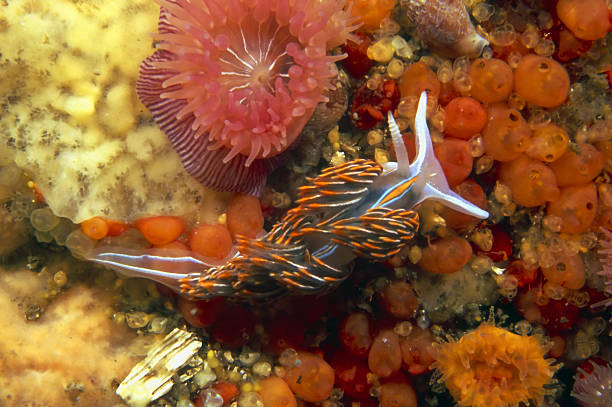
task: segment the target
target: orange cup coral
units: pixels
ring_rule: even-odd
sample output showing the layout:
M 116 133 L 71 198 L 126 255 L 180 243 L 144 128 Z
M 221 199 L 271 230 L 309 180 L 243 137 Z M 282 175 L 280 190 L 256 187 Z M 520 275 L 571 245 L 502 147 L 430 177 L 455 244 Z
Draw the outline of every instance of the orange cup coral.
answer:
M 155 120 L 179 154 L 187 171 L 201 182 L 216 189 L 258 193 L 267 175 L 276 165 L 278 160 L 270 159 L 287 149 L 299 134 L 319 102 L 328 101 L 322 91 L 331 87 L 330 80 L 338 74 L 334 63 L 345 55 L 327 55 L 327 50 L 342 45 L 355 27 L 341 0 L 305 1 L 274 0 L 266 1 L 230 0 L 221 2 L 213 0 L 157 0 L 161 7 L 157 39 L 158 52 L 141 63 L 137 89 L 139 97 L 152 113 Z
M 547 352 L 540 344 L 537 337 L 518 335 L 486 323 L 454 342 L 439 345 L 436 367 L 441 373 L 448 389 L 459 405 L 477 407 L 514 407 L 521 403 L 528 404 L 531 399 L 539 406 L 550 390 L 543 387 L 551 381 L 556 368 L 551 366 L 550 359 L 543 358 Z

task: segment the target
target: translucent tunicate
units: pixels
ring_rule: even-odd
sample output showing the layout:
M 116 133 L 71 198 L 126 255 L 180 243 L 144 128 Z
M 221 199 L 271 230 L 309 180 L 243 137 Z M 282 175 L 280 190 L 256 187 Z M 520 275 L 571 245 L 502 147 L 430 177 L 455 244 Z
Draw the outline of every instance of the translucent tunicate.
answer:
M 298 361 L 298 354 L 296 350 L 291 348 L 288 348 L 283 351 L 279 356 L 279 357 L 278 361 L 280 365 L 289 368 L 295 366 Z
M 543 286 L 543 292 L 545 296 L 553 300 L 560 300 L 564 298 L 567 293 L 567 289 L 557 284 L 552 283 L 548 280 Z
M 212 389 L 206 389 L 202 395 L 200 396 L 203 402 L 203 407 L 223 407 L 224 401 L 222 397 L 219 393 Z
M 515 297 L 518 291 L 518 281 L 516 277 L 512 275 L 503 275 L 498 278 L 499 293 L 503 296 L 509 299 L 511 299 Z
M 37 230 L 43 232 L 47 232 L 57 226 L 59 222 L 59 218 L 54 215 L 48 207 L 33 210 L 30 216 L 30 221 L 33 227 Z
M 493 158 L 491 156 L 487 155 L 483 155 L 477 159 L 474 166 L 476 175 L 479 175 L 487 172 L 492 169 L 494 162 Z
M 513 26 L 510 24 L 505 24 L 495 28 L 491 33 L 489 38 L 491 43 L 500 46 L 509 46 L 513 44 L 516 40 L 516 33 Z
M 515 69 L 519 64 L 523 56 L 520 52 L 513 51 L 508 54 L 507 59 L 508 64 L 511 68 Z
M 61 288 L 62 287 L 67 283 L 67 277 L 66 273 L 62 270 L 58 270 L 53 276 L 53 280 L 56 285 Z
M 153 319 L 152 319 L 150 323 L 149 322 L 149 327 L 148 331 L 151 333 L 157 334 L 165 332 L 168 326 L 168 319 L 164 317 L 157 317 Z
M 194 407 L 194 405 L 190 400 L 186 399 L 183 399 L 178 401 L 177 400 L 176 407 Z
M 64 246 L 68 235 L 73 231 L 76 227 L 71 221 L 65 218 L 60 218 L 59 222 L 54 228 L 49 231 L 50 234 L 55 240 L 58 245 Z
M 476 136 L 472 137 L 469 141 L 469 146 L 471 155 L 475 158 L 480 157 L 485 153 L 485 148 L 483 139 L 481 135 L 477 134 Z
M 493 58 L 494 54 L 493 50 L 488 46 L 487 46 L 483 48 L 481 55 L 482 58 L 486 60 Z
M 394 58 L 393 57 L 387 66 L 387 72 L 390 78 L 397 79 L 399 78 L 403 75 L 404 71 L 404 64 L 400 59 Z
M 264 407 L 263 401 L 258 393 L 252 392 L 243 392 L 240 396 L 238 402 L 238 407 Z
M 555 50 L 555 44 L 553 40 L 549 39 L 543 39 L 538 42 L 538 43 L 534 49 L 534 52 L 538 55 L 546 57 L 552 56 L 554 54 Z
M 145 312 L 137 311 L 136 312 L 126 313 L 126 323 L 130 328 L 135 329 L 142 328 L 148 324 L 152 317 Z
M 520 37 L 521 43 L 527 48 L 532 49 L 536 47 L 540 40 L 540 34 L 537 28 L 533 24 L 528 24 L 527 28 L 523 32 Z
M 73 256 L 83 258 L 87 256 L 96 245 L 97 242 L 84 234 L 80 229 L 76 229 L 69 234 L 66 239 L 66 246 L 71 252 Z
M 494 13 L 495 9 L 493 5 L 484 2 L 480 2 L 474 6 L 471 12 L 473 17 L 477 22 L 482 23 L 488 20 Z
M 440 65 L 437 70 L 437 76 L 438 80 L 442 83 L 446 83 L 450 82 L 453 78 L 453 70 L 452 65 L 450 61 L 445 61 L 440 64 Z
M 531 334 L 533 330 L 533 328 L 530 322 L 526 320 L 521 320 L 514 324 L 514 331 L 520 335 L 522 336 L 526 336 Z
M 471 260 L 471 267 L 473 271 L 477 274 L 484 274 L 488 273 L 493 265 L 493 261 L 487 256 L 473 256 Z
M 500 203 L 505 204 L 509 204 L 512 200 L 512 192 L 510 188 L 506 185 L 503 184 L 498 181 L 495 185 L 494 189 L 494 193 L 495 199 L 497 199 Z

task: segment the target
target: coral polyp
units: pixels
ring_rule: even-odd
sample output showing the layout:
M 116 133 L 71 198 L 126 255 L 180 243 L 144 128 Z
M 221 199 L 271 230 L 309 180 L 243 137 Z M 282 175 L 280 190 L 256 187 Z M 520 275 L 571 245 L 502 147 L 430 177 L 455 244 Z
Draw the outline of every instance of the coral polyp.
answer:
M 278 155 L 289 147 L 299 134 L 319 102 L 327 102 L 323 92 L 331 87 L 330 80 L 338 74 L 334 63 L 345 55 L 327 55 L 327 51 L 343 43 L 354 28 L 341 0 L 282 0 L 260 1 L 237 0 L 222 2 L 211 0 L 158 0 L 161 7 L 157 52 L 142 63 L 137 87 L 139 96 L 178 152 L 188 172 L 200 181 L 214 188 L 256 192 L 274 165 L 264 160 Z
M 546 351 L 540 344 L 537 337 L 518 335 L 486 323 L 454 342 L 450 342 L 439 346 L 436 367 L 442 375 L 447 388 L 460 406 L 485 407 L 499 407 L 516 406 L 533 400 L 538 406 L 550 391 L 544 387 L 550 383 L 556 368 L 550 365 L 550 361 L 544 358 Z

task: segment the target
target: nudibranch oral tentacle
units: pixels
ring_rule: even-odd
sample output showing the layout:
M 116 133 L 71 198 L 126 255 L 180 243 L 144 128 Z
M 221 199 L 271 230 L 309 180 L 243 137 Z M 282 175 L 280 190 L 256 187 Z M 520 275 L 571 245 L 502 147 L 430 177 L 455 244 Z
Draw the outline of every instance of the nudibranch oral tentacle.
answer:
M 419 217 L 414 208 L 423 201 L 433 199 L 461 212 L 485 219 L 488 214 L 450 190 L 444 174 L 435 156 L 426 121 L 426 95 L 424 91 L 419 102 L 415 123 L 417 158 L 410 164 L 401 134 L 391 114 L 388 120 L 399 162 L 380 165 L 370 160 L 358 159 L 333 167 L 326 168 L 316 177 L 307 179 L 308 184 L 300 188 L 296 207 L 292 209 L 264 235 L 254 239 L 238 236 L 235 251 L 221 264 L 183 252 L 167 255 L 156 250 L 141 253 L 104 246 L 95 249 L 89 256 L 90 260 L 111 267 L 128 276 L 139 276 L 152 279 L 191 297 L 202 298 L 226 296 L 255 300 L 265 299 L 288 293 L 317 293 L 332 289 L 350 275 L 350 264 L 357 256 L 379 261 L 387 260 L 409 244 L 419 227 Z

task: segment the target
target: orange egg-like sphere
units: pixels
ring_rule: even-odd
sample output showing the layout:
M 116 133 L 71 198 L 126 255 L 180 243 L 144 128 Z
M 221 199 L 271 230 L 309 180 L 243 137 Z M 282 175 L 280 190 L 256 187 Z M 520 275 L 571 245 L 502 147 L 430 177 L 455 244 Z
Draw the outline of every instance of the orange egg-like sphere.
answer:
M 261 208 L 261 204 L 258 198 L 252 195 L 237 193 L 232 199 L 227 209 L 227 226 L 232 236 L 240 235 L 252 238 L 254 238 L 263 230 L 264 220 Z
M 520 113 L 515 109 L 500 107 L 489 108 L 489 120 L 483 132 L 483 139 L 486 153 L 498 161 L 510 161 L 515 159 L 530 147 L 531 137 L 531 131 L 529 126 Z
M 556 176 L 558 185 L 561 186 L 584 184 L 591 182 L 601 171 L 604 167 L 605 161 L 604 155 L 591 144 L 583 143 L 578 143 L 576 150 L 572 149 L 568 149 L 560 158 L 549 165 Z
M 449 137 L 434 145 L 434 152 L 446 176 L 448 183 L 451 188 L 455 186 L 468 177 L 472 170 L 473 160 L 468 141 Z
M 349 0 L 347 3 L 347 10 L 350 6 L 351 15 L 359 18 L 359 22 L 364 23 L 360 28 L 369 32 L 375 32 L 380 26 L 382 21 L 389 16 L 391 11 L 395 5 L 395 0 Z
M 556 7 L 559 18 L 570 30 L 578 38 L 588 40 L 597 40 L 604 37 L 608 32 L 610 24 L 608 6 L 605 0 L 558 0 Z
M 445 121 L 444 130 L 445 134 L 462 139 L 468 140 L 476 134 L 481 132 L 487 121 L 487 112 L 478 101 L 470 97 L 456 97 L 449 102 L 445 108 Z
M 549 108 L 561 105 L 567 97 L 569 90 L 569 75 L 563 66 L 551 58 L 531 54 L 523 57 L 520 61 L 514 73 L 514 78 L 515 90 L 525 101 L 541 107 L 545 107 Z
M 224 225 L 218 224 L 214 225 L 206 224 L 202 224 L 193 230 L 192 230 L 189 236 L 189 243 L 191 250 L 202 256 L 219 260 L 221 260 L 227 257 L 231 251 L 233 245 L 231 236 L 229 231 Z
M 418 264 L 420 268 L 428 272 L 436 274 L 446 274 L 453 273 L 459 270 L 468 262 L 472 255 L 472 248 L 468 241 L 461 237 L 452 235 L 440 239 L 430 244 L 423 248 L 421 258 Z
M 483 103 L 492 103 L 505 101 L 511 93 L 513 86 L 513 76 L 511 67 L 503 60 L 495 58 L 487 60 L 480 58 L 473 61 L 469 69 L 468 73 L 471 80 L 471 96 Z
M 402 360 L 399 335 L 390 329 L 380 331 L 374 339 L 368 355 L 368 366 L 372 372 L 381 377 L 389 377 L 401 368 Z
M 402 360 L 407 369 L 410 374 L 415 375 L 421 374 L 428 371 L 435 360 L 436 352 L 434 348 L 436 341 L 430 330 L 425 330 L 415 325 L 408 336 L 402 336 L 400 339 L 400 346 L 402 354 Z
M 542 272 L 545 278 L 549 281 L 569 289 L 577 290 L 583 287 L 585 282 L 585 274 L 583 262 L 579 254 L 569 255 L 561 253 L 558 260 L 559 260 L 555 265 L 548 267 L 542 267 Z
M 284 378 L 291 389 L 301 399 L 309 402 L 316 403 L 323 401 L 329 397 L 333 388 L 335 375 L 331 366 L 319 356 L 312 353 L 304 352 L 299 352 L 298 356 L 299 360 L 298 364 L 288 370 Z
M 82 232 L 89 237 L 97 240 L 101 239 L 107 236 L 109 231 L 109 227 L 107 221 L 100 217 L 93 217 L 82 222 L 81 225 Z
M 551 169 L 543 163 L 537 160 L 530 158 L 525 155 L 521 155 L 516 159 L 510 162 L 502 164 L 500 168 L 500 182 L 509 187 L 512 193 L 512 199 L 516 204 L 527 207 L 533 207 L 542 205 L 549 201 L 553 201 L 559 198 L 560 194 L 555 175 Z
M 404 281 L 395 281 L 387 286 L 382 293 L 381 300 L 385 309 L 393 316 L 399 319 L 408 319 L 413 318 L 419 304 L 418 300 L 412 289 L 411 285 Z
M 431 107 L 437 105 L 440 92 L 440 83 L 436 75 L 427 65 L 422 62 L 417 62 L 408 66 L 399 82 L 399 89 L 401 98 L 410 97 L 414 97 L 418 100 L 421 94 L 424 90 L 428 91 L 428 111 L 431 111 Z
M 583 185 L 569 186 L 562 188 L 559 199 L 549 203 L 547 207 L 547 214 L 556 216 L 562 219 L 560 232 L 574 234 L 585 232 L 591 225 L 595 218 L 597 210 L 597 189 L 594 183 L 590 183 Z
M 156 217 L 141 218 L 134 223 L 135 226 L 152 245 L 165 245 L 175 240 L 184 232 L 186 225 L 185 220 L 179 217 L 173 216 L 154 216 Z
M 482 209 L 486 209 L 486 196 L 481 186 L 472 179 L 466 179 L 453 188 L 455 192 L 468 201 L 476 205 Z M 476 224 L 479 220 L 478 218 L 459 212 L 444 206 L 439 214 L 445 219 L 447 227 L 454 229 L 461 229 Z
M 380 407 L 417 407 L 417 397 L 415 392 L 411 385 L 407 383 L 395 383 L 391 382 L 382 384 L 380 389 L 379 404 Z
M 267 407 L 297 407 L 297 402 L 293 393 L 284 380 L 276 376 L 270 376 L 260 382 L 260 387 L 258 392 L 260 395 L 264 404 L 263 405 Z
M 531 144 L 529 148 L 526 152 L 527 155 L 538 160 L 549 163 L 558 160 L 565 152 L 569 144 L 569 137 L 566 131 L 555 124 L 549 123 L 534 130 L 531 140 Z

